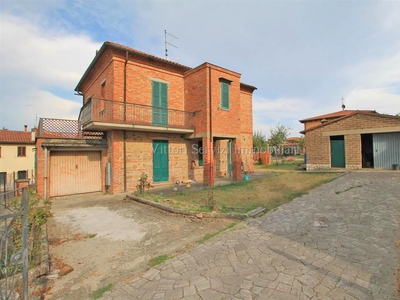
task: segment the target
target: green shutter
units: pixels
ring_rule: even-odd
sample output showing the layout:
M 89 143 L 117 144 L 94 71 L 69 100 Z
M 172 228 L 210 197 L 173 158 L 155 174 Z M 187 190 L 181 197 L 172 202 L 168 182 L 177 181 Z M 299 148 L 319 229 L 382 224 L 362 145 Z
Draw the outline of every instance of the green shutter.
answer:
M 155 125 L 159 125 L 168 126 L 168 84 L 155 81 L 152 81 L 152 113 L 153 117 L 152 122 Z
M 168 181 L 169 179 L 169 169 L 168 146 L 168 141 L 163 141 L 157 140 L 159 141 L 153 141 L 152 148 L 153 146 L 153 182 Z
M 229 84 L 224 82 L 221 82 L 221 108 L 225 109 L 229 109 Z

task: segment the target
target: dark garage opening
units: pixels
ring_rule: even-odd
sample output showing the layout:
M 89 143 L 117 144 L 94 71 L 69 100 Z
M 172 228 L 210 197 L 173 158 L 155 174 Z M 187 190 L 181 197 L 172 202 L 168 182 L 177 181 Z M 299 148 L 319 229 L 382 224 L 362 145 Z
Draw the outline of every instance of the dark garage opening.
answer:
M 373 134 L 361 134 L 362 152 L 362 167 L 365 168 L 374 168 L 373 153 Z

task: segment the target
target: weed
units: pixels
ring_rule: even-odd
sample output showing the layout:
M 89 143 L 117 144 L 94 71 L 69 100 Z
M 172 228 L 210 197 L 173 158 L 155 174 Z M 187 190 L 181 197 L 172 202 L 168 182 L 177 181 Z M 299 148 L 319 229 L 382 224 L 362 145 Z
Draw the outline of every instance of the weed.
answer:
M 239 222 L 233 222 L 227 226 L 226 227 L 221 229 L 216 232 L 208 234 L 207 234 L 199 240 L 198 239 L 197 243 L 203 243 L 208 240 L 215 236 L 216 236 L 222 232 L 232 228 Z
M 109 284 L 105 286 L 101 288 L 100 288 L 92 293 L 90 296 L 91 299 L 100 299 L 104 294 L 106 292 L 111 290 L 113 286 L 113 284 Z
M 169 259 L 169 256 L 165 254 L 166 255 L 161 255 L 157 257 L 153 258 L 149 260 L 148 265 L 151 267 L 158 265 L 164 262 Z
M 88 234 L 86 237 L 91 239 L 92 238 L 96 237 L 97 234 Z

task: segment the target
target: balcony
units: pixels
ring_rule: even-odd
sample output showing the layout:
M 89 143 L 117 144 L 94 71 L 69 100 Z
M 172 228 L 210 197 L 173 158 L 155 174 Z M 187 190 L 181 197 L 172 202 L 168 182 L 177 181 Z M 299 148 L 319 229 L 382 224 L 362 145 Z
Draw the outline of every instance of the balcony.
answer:
M 83 127 L 83 130 L 102 131 L 116 129 L 121 130 L 144 131 L 179 133 L 194 133 L 194 113 L 171 109 L 167 109 L 151 106 L 97 99 L 90 99 L 81 109 L 79 119 Z

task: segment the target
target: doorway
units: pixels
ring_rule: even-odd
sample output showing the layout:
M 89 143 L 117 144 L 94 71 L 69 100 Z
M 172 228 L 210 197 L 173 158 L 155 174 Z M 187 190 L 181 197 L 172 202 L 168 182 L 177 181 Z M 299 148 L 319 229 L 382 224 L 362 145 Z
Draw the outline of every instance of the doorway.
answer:
M 345 155 L 344 136 L 342 135 L 340 136 L 332 136 L 330 137 L 331 155 L 331 167 L 341 168 L 345 168 Z
M 362 154 L 362 168 L 374 168 L 373 146 L 373 134 L 361 134 Z

